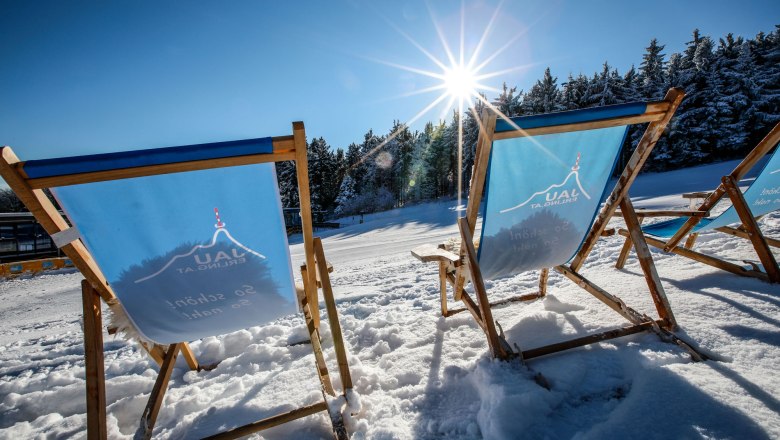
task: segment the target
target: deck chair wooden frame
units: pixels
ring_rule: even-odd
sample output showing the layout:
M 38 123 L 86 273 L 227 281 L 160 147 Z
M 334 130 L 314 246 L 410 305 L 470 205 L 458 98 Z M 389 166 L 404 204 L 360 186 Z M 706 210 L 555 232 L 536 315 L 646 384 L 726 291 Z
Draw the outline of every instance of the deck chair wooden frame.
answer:
M 707 193 L 691 193 L 683 196 L 692 200 L 705 199 L 697 206 L 691 206 L 689 210 L 641 210 L 636 212 L 640 218 L 651 217 L 689 217 L 676 233 L 666 241 L 644 234 L 647 243 L 663 250 L 739 275 L 757 278 L 772 283 L 780 283 L 780 269 L 770 247 L 780 247 L 780 240 L 765 237 L 757 222 L 759 218 L 754 215 L 738 186 L 738 182 L 766 155 L 780 142 L 780 123 L 778 123 L 734 169 L 730 174 L 722 177 L 721 183 L 714 191 Z M 691 231 L 701 220 L 709 215 L 711 209 L 725 197 L 729 197 L 742 223 L 736 228 L 726 226 L 712 229 L 750 241 L 765 271 L 761 271 L 756 264 L 746 267 L 696 251 L 692 249 L 698 234 Z M 625 229 L 617 230 L 626 240 L 616 263 L 616 268 L 623 268 L 633 245 L 633 241 Z M 684 244 L 679 243 L 688 236 Z
M 27 178 L 23 164 L 7 145 L 0 152 L 0 174 L 50 236 L 65 231 L 70 227 L 44 192 L 46 188 L 137 177 L 281 161 L 295 161 L 299 194 L 305 262 L 301 267 L 302 283 L 297 290 L 297 297 L 304 315 L 315 358 L 315 365 L 323 394 L 322 401 L 223 432 L 210 438 L 236 438 L 323 411 L 330 414 L 334 437 L 340 439 L 349 438 L 339 414 L 331 414 L 325 396 L 336 396 L 320 344 L 320 323 L 318 288 L 322 289 L 344 394 L 353 387 L 329 276 L 330 266 L 326 261 L 320 239 L 313 236 L 305 130 L 303 122 L 293 122 L 293 135 L 272 138 L 273 152 L 268 154 L 256 154 L 216 159 L 190 161 L 39 178 Z M 86 375 L 87 433 L 89 439 L 105 439 L 107 435 L 102 323 L 100 298 L 109 305 L 118 300 L 98 266 L 81 240 L 77 239 L 60 247 L 85 277 L 82 286 Z M 147 344 L 143 346 L 160 366 L 160 371 L 143 414 L 139 431 L 142 437 L 150 438 L 158 415 L 176 358 L 180 352 L 192 370 L 208 369 L 199 364 L 186 341 L 165 347 Z
M 662 101 L 648 103 L 645 112 L 639 115 L 495 133 L 497 115 L 487 109 L 482 115 L 475 159 L 473 176 L 471 180 L 466 216 L 459 219 L 460 243 L 459 255 L 448 251 L 442 246 L 426 245 L 413 250 L 412 254 L 423 262 L 438 262 L 442 315 L 446 317 L 468 310 L 486 335 L 492 356 L 501 359 L 519 358 L 523 361 L 569 349 L 644 331 L 654 331 L 664 340 L 678 344 L 690 352 L 697 361 L 705 357 L 672 333 L 678 326 L 654 266 L 651 255 L 639 228 L 639 223 L 628 195 L 628 191 L 684 96 L 682 89 L 670 89 Z M 541 270 L 538 291 L 491 303 L 487 294 L 477 257 L 473 236 L 487 176 L 488 163 L 493 141 L 510 138 L 602 128 L 639 123 L 650 123 L 574 258 L 566 265 L 559 265 L 554 269 L 597 298 L 629 321 L 632 325 L 541 347 L 525 350 L 514 350 L 494 323 L 491 307 L 512 302 L 533 300 L 545 296 L 549 268 Z M 635 238 L 642 270 L 660 319 L 653 319 L 629 307 L 619 298 L 586 279 L 579 271 L 599 238 L 610 233 L 606 227 L 619 206 L 624 212 L 631 236 Z M 454 299 L 463 303 L 466 308 L 449 310 L 447 306 L 447 284 L 452 285 Z M 472 283 L 476 297 L 476 302 L 465 289 L 467 281 Z

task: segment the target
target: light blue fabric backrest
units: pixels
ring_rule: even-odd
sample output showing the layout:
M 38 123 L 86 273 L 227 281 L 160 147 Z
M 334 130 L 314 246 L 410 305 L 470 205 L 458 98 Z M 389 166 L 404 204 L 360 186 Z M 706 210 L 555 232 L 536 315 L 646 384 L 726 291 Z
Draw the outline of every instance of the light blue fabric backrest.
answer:
M 296 311 L 293 276 L 274 163 L 267 163 L 92 183 L 54 188 L 53 193 L 69 218 L 77 227 L 84 242 L 141 335 L 160 344 L 188 341 L 258 325 Z M 187 159 L 186 151 L 180 158 Z
M 756 178 L 743 194 L 745 200 L 754 216 L 761 216 L 780 209 L 780 154 L 775 150 L 770 159 Z M 697 232 L 709 230 L 741 222 L 735 208 L 731 206 L 716 217 L 701 220 L 691 232 Z M 671 238 L 687 220 L 687 218 L 679 218 L 648 225 L 642 228 L 644 232 L 662 238 Z M 728 197 L 723 197 L 725 202 Z
M 628 126 L 619 126 L 591 130 L 523 137 L 494 141 L 491 151 L 479 253 L 480 269 L 487 280 L 566 263 L 574 256 L 582 243 L 597 213 L 619 154 Z

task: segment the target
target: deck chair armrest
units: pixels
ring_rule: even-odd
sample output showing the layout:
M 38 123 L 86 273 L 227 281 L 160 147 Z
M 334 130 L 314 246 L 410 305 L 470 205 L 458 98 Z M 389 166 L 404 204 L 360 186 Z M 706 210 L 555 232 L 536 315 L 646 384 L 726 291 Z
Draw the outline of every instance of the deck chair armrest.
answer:
M 689 210 L 636 210 L 636 214 L 638 218 L 649 217 L 709 217 L 709 211 Z M 616 210 L 615 216 L 623 217 L 623 213 L 620 210 Z
M 460 265 L 460 256 L 443 248 L 443 244 L 438 247 L 430 244 L 426 244 L 417 247 L 411 250 L 411 255 L 423 262 L 439 262 L 450 263 L 456 266 Z
M 683 198 L 690 199 L 705 199 L 711 195 L 712 193 L 711 191 L 708 191 L 704 192 L 697 192 L 685 193 L 681 195 Z

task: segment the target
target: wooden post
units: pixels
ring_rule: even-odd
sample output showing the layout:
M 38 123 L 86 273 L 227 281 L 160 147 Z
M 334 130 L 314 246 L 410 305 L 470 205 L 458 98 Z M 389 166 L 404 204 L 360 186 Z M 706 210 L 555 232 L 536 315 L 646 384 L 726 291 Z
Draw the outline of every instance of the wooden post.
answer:
M 780 283 L 780 269 L 775 258 L 770 249 L 740 189 L 732 176 L 724 176 L 722 182 L 726 189 L 735 209 L 737 212 L 751 242 L 769 278 L 770 282 L 775 283 Z
M 87 437 L 91 440 L 102 440 L 107 439 L 105 383 L 101 304 L 99 294 L 87 280 L 82 280 L 82 291 L 84 326 L 84 347 L 87 413 Z
M 458 222 L 459 227 L 466 254 L 469 269 L 472 277 L 471 281 L 476 293 L 484 329 L 486 333 L 490 349 L 493 356 L 500 359 L 507 359 L 509 355 L 504 348 L 501 343 L 492 317 L 492 313 L 481 273 L 476 256 L 476 251 L 474 247 L 472 234 L 469 228 L 468 222 L 465 217 L 461 217 Z
M 668 109 L 662 119 L 650 123 L 628 162 L 611 193 L 593 224 L 580 249 L 572 261 L 571 268 L 575 272 L 579 270 L 587 257 L 590 253 L 615 212 L 621 200 L 627 197 L 629 188 L 633 183 L 650 154 L 682 100 L 685 94 L 683 90 L 678 88 L 671 88 L 663 100 L 669 103 Z
M 635 249 L 636 254 L 643 272 L 652 298 L 654 302 L 659 315 L 667 325 L 668 329 L 673 330 L 677 328 L 677 324 L 670 305 L 666 296 L 644 236 L 631 201 L 629 197 L 625 197 L 621 202 L 620 206 Z
M 310 193 L 306 138 L 304 125 L 301 121 L 293 123 L 293 133 L 295 149 L 295 159 L 298 188 L 303 241 L 304 246 L 305 264 L 312 269 L 307 271 L 308 275 L 306 279 L 302 280 L 304 284 L 308 302 L 315 327 L 319 330 L 320 320 L 318 294 L 316 276 L 313 237 L 313 230 L 311 210 Z
M 318 264 L 321 279 L 323 294 L 336 353 L 342 385 L 344 390 L 353 388 L 351 375 L 344 345 L 342 332 L 339 321 L 333 293 L 321 240 L 319 237 L 314 237 L 314 244 L 317 266 Z
M 160 409 L 163 402 L 168 383 L 181 345 L 180 343 L 177 343 L 169 345 L 161 368 L 152 390 L 148 403 L 143 413 L 141 421 L 140 432 L 146 440 L 151 439 L 154 426 Z

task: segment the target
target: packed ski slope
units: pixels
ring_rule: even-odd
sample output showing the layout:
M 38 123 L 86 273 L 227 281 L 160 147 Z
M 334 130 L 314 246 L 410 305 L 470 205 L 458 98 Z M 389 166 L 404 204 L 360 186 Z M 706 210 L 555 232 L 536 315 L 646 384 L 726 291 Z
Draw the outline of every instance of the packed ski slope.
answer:
M 408 250 L 422 243 L 438 243 L 456 236 L 456 201 L 443 201 L 367 216 L 364 222 L 322 232 L 327 256 L 335 268 L 332 276 L 355 383 L 347 421 L 354 438 L 386 439 L 439 438 L 465 439 L 560 438 L 780 438 L 780 312 L 780 287 L 735 276 L 675 256 L 654 252 L 656 264 L 684 336 L 721 361 L 692 363 L 684 352 L 645 333 L 532 361 L 528 366 L 546 377 L 552 387 L 549 391 L 536 384 L 528 367 L 489 359 L 485 337 L 468 314 L 440 318 L 436 268 L 413 260 Z M 45 438 L 84 437 L 85 416 L 83 350 L 80 329 L 80 275 L 72 271 L 1 282 L 0 287 L 0 438 Z M 213 372 L 188 372 L 183 362 L 176 366 L 155 433 L 162 438 L 197 438 L 270 415 L 320 398 L 310 347 L 290 344 L 306 338 L 302 317 L 293 316 L 265 325 L 191 344 L 202 362 L 222 361 Z M 552 273 L 548 297 L 528 304 L 516 304 L 493 311 L 510 341 L 527 348 L 625 324 L 624 319 L 561 276 Z M 113 438 L 132 437 L 154 381 L 157 367 L 131 343 L 105 335 L 109 435 Z M 679 193 L 713 188 L 734 163 L 728 163 L 640 177 L 631 194 L 639 207 L 688 207 Z M 582 273 L 641 311 L 650 314 L 654 309 L 635 257 L 620 271 L 613 267 L 623 238 L 610 236 L 599 243 Z M 323 413 L 263 432 L 262 438 L 327 439 L 329 423 Z M 696 249 L 737 260 L 756 259 L 748 243 L 720 234 L 702 233 Z M 492 300 L 535 289 L 536 274 L 526 274 L 486 284 Z M 762 219 L 762 226 L 769 236 L 780 236 L 780 213 Z M 292 254 L 297 263 L 303 260 L 300 239 L 293 239 Z M 335 357 L 329 352 L 331 369 L 335 372 Z M 326 330 L 325 346 L 332 346 Z

